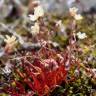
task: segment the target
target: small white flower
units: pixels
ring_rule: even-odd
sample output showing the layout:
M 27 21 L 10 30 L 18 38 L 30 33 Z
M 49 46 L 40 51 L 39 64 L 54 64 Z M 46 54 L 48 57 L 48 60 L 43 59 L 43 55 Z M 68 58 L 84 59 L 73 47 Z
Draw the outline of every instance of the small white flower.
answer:
M 6 39 L 3 40 L 6 42 L 5 51 L 9 53 L 13 51 L 15 49 L 17 42 L 16 37 L 15 36 L 11 36 L 11 37 L 7 35 L 6 34 Z
M 78 32 L 77 35 L 79 39 L 83 39 L 87 38 L 87 37 L 86 33 L 84 33 Z
M 40 6 L 38 6 L 34 8 L 34 12 L 35 16 L 40 17 L 44 16 L 44 11 L 42 7 Z
M 58 26 L 63 32 L 65 30 L 64 26 L 61 20 L 60 20 L 56 22 L 56 26 Z
M 44 16 L 44 11 L 42 7 L 40 6 L 38 6 L 34 8 L 34 15 L 29 15 L 29 19 L 32 21 L 35 21 L 39 19 L 37 18 Z
M 79 14 L 77 14 L 74 16 L 75 20 L 82 20 L 84 18 Z
M 2 70 L 2 73 L 5 74 L 10 74 L 11 72 L 11 65 L 9 63 L 7 64 L 6 65 Z
M 37 35 L 39 33 L 40 29 L 40 27 L 38 23 L 35 23 L 34 26 L 31 26 L 31 31 L 32 35 Z
M 13 45 L 17 43 L 16 38 L 15 36 L 9 37 L 11 36 L 6 35 L 6 39 L 3 40 L 7 43 L 5 44 L 12 44 Z
M 57 42 L 53 42 L 53 45 L 54 47 L 58 47 L 59 45 Z
M 8 74 L 12 73 L 11 72 L 11 70 L 7 67 L 6 66 L 3 70 L 3 73 Z
M 60 20 L 56 22 L 56 26 L 61 26 L 62 25 L 62 21 Z
M 60 20 L 56 22 L 56 26 L 58 26 L 62 34 L 63 33 L 65 35 L 66 35 L 65 31 L 65 27 L 62 21 L 63 20 Z
M 78 8 L 74 7 L 70 8 L 69 7 L 69 11 L 71 16 L 75 16 L 77 14 Z
M 6 38 L 4 40 L 6 44 L 5 49 L 4 47 L 5 52 L 9 53 L 13 51 L 15 49 L 17 42 L 16 37 L 15 36 L 11 36 L 11 37 L 7 35 L 6 34 Z

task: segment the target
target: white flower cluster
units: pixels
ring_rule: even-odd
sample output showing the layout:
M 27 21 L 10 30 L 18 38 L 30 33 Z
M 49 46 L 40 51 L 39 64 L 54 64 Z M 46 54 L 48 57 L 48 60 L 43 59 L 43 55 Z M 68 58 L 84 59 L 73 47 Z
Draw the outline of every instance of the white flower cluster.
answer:
M 31 31 L 32 35 L 35 35 L 39 33 L 40 29 L 39 24 L 37 22 L 33 25 L 35 26 L 31 26 Z
M 29 15 L 29 19 L 34 22 L 35 22 L 34 26 L 31 26 L 31 31 L 32 35 L 37 35 L 39 33 L 40 29 L 39 23 L 37 22 L 36 22 L 39 18 L 44 16 L 44 12 L 43 8 L 39 5 L 38 6 L 34 8 L 34 14 L 33 15 L 31 14 Z
M 72 17 L 74 17 L 75 20 L 82 20 L 83 18 L 80 13 L 79 15 L 77 12 L 78 12 L 78 8 L 74 7 L 73 7 L 69 9 L 69 12 Z M 83 39 L 87 38 L 87 37 L 86 33 L 79 32 L 76 34 L 79 39 Z
M 83 39 L 87 38 L 87 37 L 86 33 L 83 33 L 79 32 L 78 31 L 77 36 L 79 39 Z
M 82 14 L 77 14 L 78 10 L 78 8 L 74 7 L 73 7 L 69 9 L 69 12 L 72 17 L 74 17 L 75 20 L 82 20 L 84 18 L 80 15 Z
M 17 44 L 17 41 L 15 36 L 10 36 L 6 35 L 6 38 L 4 40 L 5 44 L 6 42 L 5 51 L 9 53 L 13 51 L 15 48 Z
M 15 36 L 9 37 L 11 36 L 6 35 L 6 39 L 3 40 L 7 43 L 5 44 L 10 44 L 14 46 L 17 42 L 16 39 L 16 37 Z

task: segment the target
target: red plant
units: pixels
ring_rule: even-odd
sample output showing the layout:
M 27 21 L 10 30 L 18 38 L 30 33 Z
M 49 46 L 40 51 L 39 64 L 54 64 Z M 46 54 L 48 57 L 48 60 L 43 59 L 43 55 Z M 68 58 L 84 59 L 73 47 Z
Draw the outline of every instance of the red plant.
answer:
M 15 87 L 11 86 L 7 87 L 8 88 L 4 90 L 12 96 L 21 96 L 21 93 L 24 96 L 33 96 L 34 93 L 36 93 L 40 96 L 47 95 L 55 88 L 56 88 L 56 86 L 61 84 L 64 80 L 66 83 L 67 77 L 67 73 L 68 73 L 66 69 L 66 63 L 69 68 L 72 63 L 74 63 L 72 64 L 76 63 L 71 57 L 68 53 L 69 52 L 65 52 L 64 57 L 59 51 L 59 53 L 50 48 L 50 49 L 44 47 L 42 48 L 37 52 L 35 52 L 29 55 L 32 55 L 28 57 L 29 56 L 25 56 L 23 57 L 22 55 L 21 61 L 20 68 L 18 67 L 16 68 L 15 66 L 15 73 L 19 75 L 20 78 L 19 79 L 20 81 L 13 80 L 15 83 Z M 25 86 L 23 85 L 27 85 L 31 91 L 33 93 L 29 94 L 28 91 L 29 90 L 25 90 Z M 67 62 L 68 61 L 70 62 Z
M 65 69 L 64 65 L 60 65 L 57 69 L 53 70 L 47 70 L 44 65 L 45 64 L 41 64 L 41 62 L 34 62 L 35 65 L 31 64 L 30 62 L 26 60 L 24 64 L 23 62 L 23 66 L 25 71 L 24 71 L 28 77 L 24 77 L 24 73 L 21 73 L 19 70 L 18 74 L 19 74 L 21 78 L 25 78 L 24 81 L 31 89 L 39 94 L 39 96 L 41 96 L 45 94 L 46 94 L 57 85 L 58 85 L 63 82 L 66 78 L 66 73 L 67 73 Z M 49 64 L 50 66 L 52 62 L 49 62 Z M 30 81 L 29 79 L 30 77 Z

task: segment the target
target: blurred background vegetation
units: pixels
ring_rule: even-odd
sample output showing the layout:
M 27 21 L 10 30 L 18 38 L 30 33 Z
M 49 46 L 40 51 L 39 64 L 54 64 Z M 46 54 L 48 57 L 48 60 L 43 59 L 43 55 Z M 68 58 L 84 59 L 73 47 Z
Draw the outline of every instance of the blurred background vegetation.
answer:
M 61 49 L 59 50 L 65 50 L 62 48 L 66 48 L 66 47 L 68 43 L 68 38 L 66 35 L 62 34 L 59 29 L 54 29 L 54 23 L 59 20 L 62 20 L 63 26 L 66 33 L 67 33 L 70 31 L 67 27 L 70 21 L 70 18 L 68 14 L 68 8 L 75 6 L 79 8 L 80 9 L 79 13 L 81 13 L 83 17 L 84 17 L 82 21 L 78 21 L 77 30 L 76 28 L 77 32 L 83 32 L 87 34 L 87 38 L 83 40 L 78 40 L 77 38 L 78 45 L 83 51 L 83 52 L 79 54 L 79 57 L 85 65 L 85 66 L 89 68 L 96 69 L 96 0 L 39 0 L 42 2 L 40 2 L 44 9 L 46 13 L 45 16 L 45 23 L 47 23 L 47 27 L 48 27 L 50 31 L 53 30 L 56 32 L 55 36 L 52 37 L 51 40 L 58 43 L 59 44 Z M 31 40 L 30 33 L 30 22 L 28 18 L 28 14 L 31 14 L 34 6 L 33 7 L 32 2 L 36 0 L 1 0 L 0 1 L 0 49 L 0 59 L 1 59 L 2 51 L 4 43 L 3 39 L 6 34 L 12 35 L 15 31 L 18 35 L 22 36 L 23 39 L 28 42 L 29 46 L 33 41 Z M 57 88 L 52 92 L 50 96 L 96 96 L 96 80 L 91 79 L 83 73 L 82 68 L 80 70 L 80 75 L 78 79 L 74 82 L 69 82 L 71 83 L 64 85 L 65 84 L 60 84 L 63 85 Z M 1 94 L 0 96 L 8 96 L 5 94 Z M 0 76 L 0 80 L 2 79 Z M 3 62 L 0 61 L 0 62 L 1 63 Z

